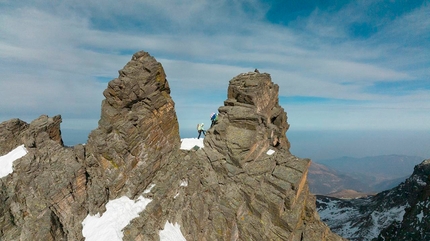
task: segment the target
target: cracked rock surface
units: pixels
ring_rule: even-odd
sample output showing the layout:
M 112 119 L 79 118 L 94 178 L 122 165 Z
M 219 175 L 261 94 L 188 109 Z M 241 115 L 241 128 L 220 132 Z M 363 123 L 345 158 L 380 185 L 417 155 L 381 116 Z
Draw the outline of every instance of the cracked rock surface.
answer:
M 287 115 L 278 102 L 278 86 L 272 82 L 269 74 L 252 72 L 239 75 L 230 80 L 226 101 L 219 109 L 218 123 L 208 130 L 204 142 L 205 148 L 190 151 L 180 150 L 179 126 L 169 86 L 162 65 L 146 52 L 141 51 L 134 54 L 130 62 L 119 72 L 119 76 L 108 84 L 101 107 L 101 117 L 98 127 L 90 133 L 87 144 L 68 147 L 63 146 L 60 129 L 61 117 L 42 116 L 30 124 L 14 119 L 0 124 L 0 154 L 4 155 L 17 146 L 24 144 L 28 151 L 27 155 L 14 162 L 14 173 L 0 179 L 0 240 L 84 240 L 82 233 L 82 222 L 88 214 L 104 213 L 108 201 L 124 196 L 134 199 L 141 195 L 152 199 L 145 209 L 123 229 L 124 240 L 159 240 L 159 232 L 167 221 L 179 224 L 186 240 L 344 240 L 335 234 L 320 220 L 315 208 L 315 197 L 309 193 L 306 177 L 310 161 L 293 156 L 289 151 L 290 144 L 286 136 L 288 128 Z M 151 185 L 155 185 L 149 193 L 142 193 Z

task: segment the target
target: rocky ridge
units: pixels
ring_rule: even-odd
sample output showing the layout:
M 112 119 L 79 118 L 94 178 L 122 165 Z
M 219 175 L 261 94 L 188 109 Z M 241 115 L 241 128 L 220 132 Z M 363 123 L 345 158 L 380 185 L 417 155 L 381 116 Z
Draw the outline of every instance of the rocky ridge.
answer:
M 345 200 L 322 196 L 317 196 L 317 206 L 322 219 L 330 226 L 333 231 L 351 240 L 409 240 L 413 241 L 418 240 L 430 240 L 430 229 L 428 225 L 430 222 L 429 210 L 430 206 L 430 160 L 425 160 L 414 168 L 413 174 L 398 186 L 389 190 L 379 193 L 375 196 L 349 200 Z
M 28 151 L 27 155 L 14 162 L 14 173 L 0 179 L 0 240 L 83 240 L 82 223 L 86 216 L 105 212 L 108 201 L 124 196 L 134 199 L 141 195 L 152 199 L 145 209 L 123 229 L 123 240 L 159 240 L 159 232 L 167 222 L 180 224 L 182 235 L 189 240 L 343 240 L 319 220 L 315 205 L 315 197 L 309 193 L 306 178 L 310 160 L 297 158 L 289 152 L 289 142 L 285 134 L 289 127 L 286 113 L 278 103 L 278 86 L 271 81 L 270 75 L 252 72 L 238 75 L 230 81 L 227 98 L 223 106 L 219 108 L 219 122 L 208 131 L 204 141 L 205 147 L 196 151 L 180 150 L 179 127 L 169 86 L 162 65 L 146 52 L 137 52 L 103 93 L 106 98 L 102 103 L 101 117 L 98 128 L 91 132 L 87 144 L 68 147 L 63 146 L 60 129 L 61 117 L 42 116 L 29 124 L 15 119 L 0 124 L 0 154 L 4 154 L 23 143 Z M 269 150 L 275 151 L 272 155 L 267 154 Z M 144 193 L 151 186 L 150 193 Z

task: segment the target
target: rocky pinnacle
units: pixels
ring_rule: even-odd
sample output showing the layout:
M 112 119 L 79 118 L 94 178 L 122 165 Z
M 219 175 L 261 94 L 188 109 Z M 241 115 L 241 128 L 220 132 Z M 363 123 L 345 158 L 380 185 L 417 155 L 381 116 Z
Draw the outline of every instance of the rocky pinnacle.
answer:
M 123 240 L 159 240 L 159 232 L 167 222 L 179 224 L 183 236 L 188 240 L 344 240 L 335 234 L 320 220 L 315 208 L 315 197 L 308 192 L 307 175 L 310 160 L 298 158 L 289 152 L 290 144 L 286 135 L 289 126 L 286 113 L 278 102 L 279 86 L 273 83 L 269 74 L 256 72 L 243 73 L 230 80 L 224 105 L 220 107 L 218 123 L 208 130 L 204 142 L 205 147 L 197 150 L 180 150 L 179 126 L 168 82 L 162 65 L 146 52 L 141 51 L 134 54 L 131 60 L 119 72 L 119 76 L 110 82 L 103 93 L 105 97 L 101 105 L 101 116 L 97 128 L 90 133 L 87 144 L 68 147 L 63 145 L 60 128 L 61 117 L 42 116 L 30 124 L 16 119 L 0 124 L 0 150 L 2 155 L 23 143 L 29 154 L 14 162 L 14 172 L 0 179 L 0 240 L 84 240 L 82 232 L 82 222 L 87 215 L 103 214 L 109 201 L 125 196 L 133 200 L 143 196 L 152 200 L 144 210 L 123 229 Z M 150 192 L 143 192 L 151 186 Z

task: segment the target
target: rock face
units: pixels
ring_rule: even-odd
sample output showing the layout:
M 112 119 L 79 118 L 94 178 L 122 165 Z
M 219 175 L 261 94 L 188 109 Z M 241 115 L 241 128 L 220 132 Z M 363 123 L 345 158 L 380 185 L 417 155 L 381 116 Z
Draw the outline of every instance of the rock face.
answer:
M 62 137 L 61 136 L 60 124 L 62 121 L 61 116 L 55 116 L 51 118 L 45 115 L 44 114 L 30 124 L 18 119 L 14 119 L 1 123 L 0 124 L 0 155 L 6 154 L 16 147 L 22 144 L 29 148 L 33 148 L 37 146 L 42 144 L 46 139 L 52 140 L 61 145 L 63 145 Z
M 28 153 L 20 159 L 14 162 L 14 173 L 0 179 L 0 198 L 1 202 L 0 209 L 0 240 L 78 240 L 82 239 L 80 219 L 88 215 L 84 205 L 86 197 L 86 182 L 85 167 L 81 164 L 77 154 L 84 147 L 67 148 L 63 146 L 60 130 L 61 116 L 50 117 L 42 116 L 28 124 L 16 119 L 1 124 L 8 127 L 2 130 L 12 143 L 24 143 Z M 11 149 L 7 142 L 2 142 L 1 146 L 2 150 Z
M 271 81 L 270 75 L 253 72 L 239 75 L 230 81 L 227 100 L 219 110 L 219 122 L 208 131 L 204 141 L 205 147 L 196 151 L 180 150 L 179 127 L 168 83 L 162 65 L 147 53 L 138 51 L 119 73 L 119 77 L 111 81 L 104 93 L 101 117 L 98 128 L 90 133 L 87 145 L 64 148 L 59 127 L 62 118 L 43 116 L 29 124 L 16 119 L 0 124 L 0 154 L 6 154 L 18 145 L 25 144 L 29 154 L 14 162 L 14 173 L 0 179 L 0 240 L 84 240 L 82 233 L 82 222 L 88 214 L 104 213 L 108 201 L 124 196 L 134 199 L 142 195 L 152 200 L 140 214 L 123 229 L 124 240 L 159 240 L 159 232 L 167 222 L 180 224 L 182 235 L 189 240 L 343 240 L 319 220 L 315 205 L 315 197 L 309 194 L 306 178 L 310 160 L 297 158 L 289 152 L 290 144 L 285 134 L 289 127 L 286 112 L 278 105 L 278 86 Z M 149 193 L 143 193 L 149 186 L 154 186 Z
M 170 96 L 170 89 L 162 65 L 146 52 L 139 52 L 133 55 L 132 59 L 119 73 L 119 77 L 109 82 L 108 87 L 103 93 L 106 98 L 102 103 L 101 117 L 98 128 L 91 133 L 86 147 L 86 161 L 90 184 L 90 212 L 95 213 L 102 211 L 106 202 L 110 199 L 124 195 L 134 197 L 148 186 L 156 172 L 169 162 L 170 155 L 180 147 L 179 127 L 173 101 Z

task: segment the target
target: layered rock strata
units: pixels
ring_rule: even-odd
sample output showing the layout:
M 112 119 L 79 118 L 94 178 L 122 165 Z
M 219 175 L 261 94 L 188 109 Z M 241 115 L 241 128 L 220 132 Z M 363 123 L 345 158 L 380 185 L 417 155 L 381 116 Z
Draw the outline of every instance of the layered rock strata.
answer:
M 152 200 L 140 214 L 123 229 L 124 240 L 159 240 L 159 232 L 167 222 L 180 224 L 182 235 L 189 240 L 343 240 L 320 221 L 315 206 L 315 198 L 309 193 L 306 178 L 310 160 L 294 157 L 289 151 L 290 144 L 286 136 L 288 128 L 287 115 L 278 103 L 278 86 L 271 81 L 270 75 L 253 72 L 239 75 L 230 81 L 227 99 L 219 111 L 219 122 L 208 131 L 204 141 L 205 147 L 196 151 L 180 150 L 179 126 L 165 73 L 160 63 L 147 53 L 138 51 L 119 73 L 119 77 L 111 81 L 103 94 L 106 98 L 102 104 L 102 110 L 98 128 L 90 133 L 87 145 L 63 147 L 59 125 L 60 117 L 51 118 L 44 116 L 34 123 L 28 124 L 16 119 L 0 124 L 2 136 L 0 150 L 4 154 L 23 142 L 29 153 L 15 162 L 13 173 L 1 179 L 0 200 L 0 240 L 84 240 L 82 233 L 82 222 L 86 216 L 105 212 L 105 206 L 108 201 L 124 196 L 134 199 L 142 195 Z M 153 186 L 149 194 L 144 192 L 149 186 Z

